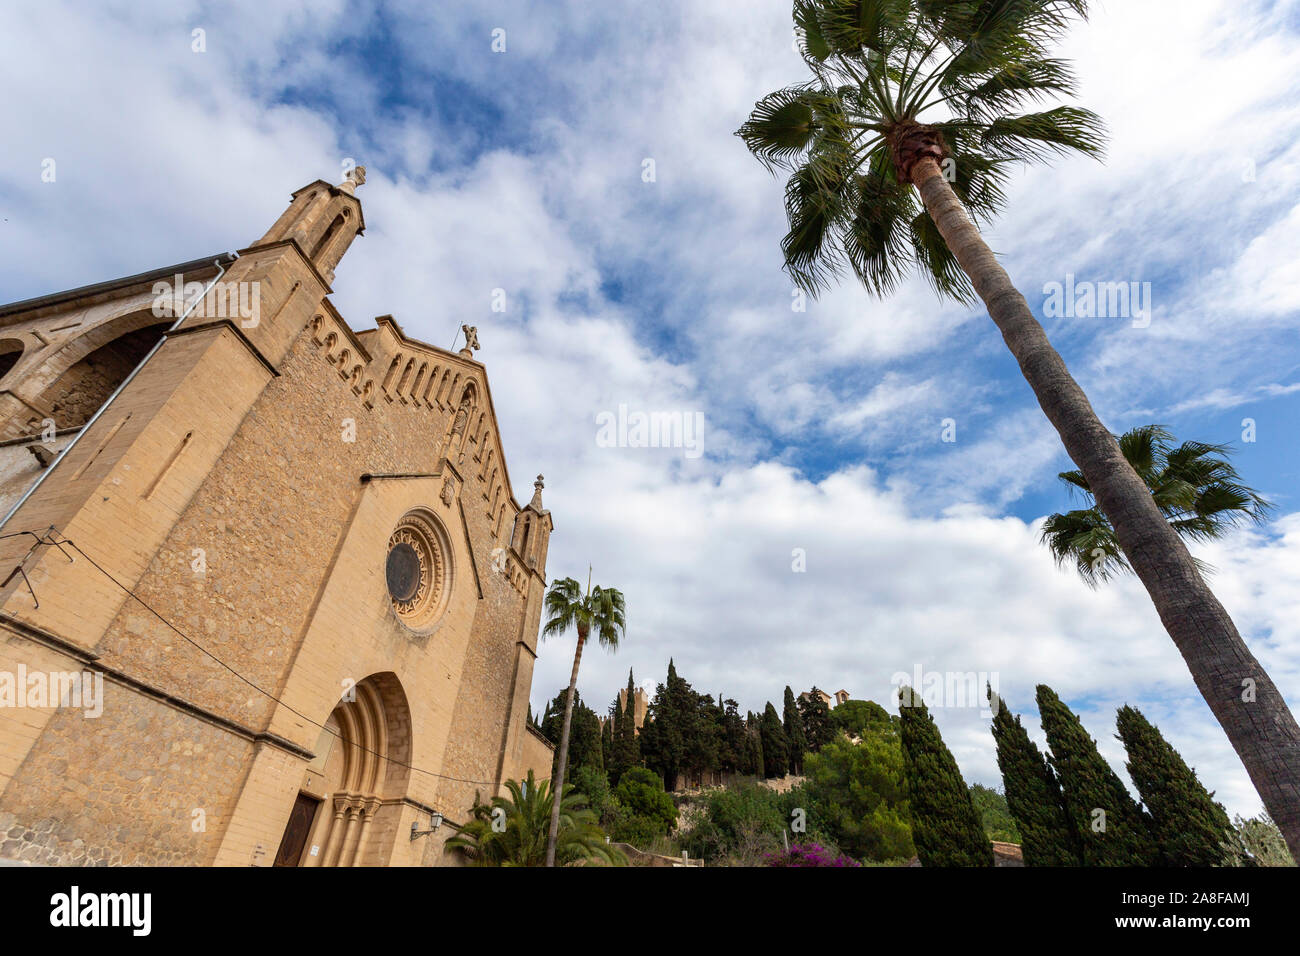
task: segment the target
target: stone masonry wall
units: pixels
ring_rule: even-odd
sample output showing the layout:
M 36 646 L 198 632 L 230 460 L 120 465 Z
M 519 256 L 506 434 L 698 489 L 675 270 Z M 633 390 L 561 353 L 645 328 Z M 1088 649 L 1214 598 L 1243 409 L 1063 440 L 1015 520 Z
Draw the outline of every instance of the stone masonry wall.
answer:
M 305 329 L 160 548 L 134 590 L 143 601 L 243 676 L 238 678 L 172 630 L 138 601 L 127 600 L 96 648 L 104 664 L 254 731 L 265 728 L 275 704 L 249 683 L 277 695 L 285 686 L 333 556 L 362 488 L 362 473 L 430 472 L 437 464 L 434 450 L 455 411 L 388 402 L 382 394 L 368 407 Z M 61 712 L 53 716 L 0 800 L 4 854 L 47 862 L 194 863 L 210 862 L 254 751 L 249 740 L 126 687 L 114 687 L 102 717 L 93 722 Z M 482 781 L 495 780 L 505 739 L 517 641 L 536 639 L 521 630 L 527 576 L 515 565 L 513 574 L 496 571 L 492 553 L 498 545 L 473 442 L 467 442 L 461 468 L 466 481 L 461 500 L 483 597 L 476 608 L 442 774 Z M 475 788 L 450 785 L 439 794 L 457 808 L 468 808 Z M 194 810 L 205 812 L 206 830 L 193 830 Z

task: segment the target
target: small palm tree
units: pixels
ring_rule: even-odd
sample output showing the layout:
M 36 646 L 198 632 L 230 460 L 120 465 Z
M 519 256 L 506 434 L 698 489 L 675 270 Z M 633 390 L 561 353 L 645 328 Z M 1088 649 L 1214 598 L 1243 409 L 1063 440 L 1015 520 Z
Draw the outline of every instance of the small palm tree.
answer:
M 522 784 L 512 779 L 505 782 L 509 797 L 496 796 L 486 805 L 476 798 L 469 822 L 445 844 L 449 848 L 461 850 L 472 864 L 479 866 L 542 866 L 547 860 L 547 833 L 554 805 L 553 795 L 547 779 L 537 783 L 530 769 L 527 778 Z M 595 860 L 610 865 L 622 865 L 626 859 L 617 848 L 608 845 L 594 813 L 586 807 L 586 798 L 569 787 L 560 802 L 557 857 L 562 865 Z
M 1300 857 L 1300 727 L 1280 692 L 1248 647 L 1144 482 L 1125 458 L 978 229 L 1003 207 L 1007 177 L 1015 165 L 1071 153 L 1100 157 L 1104 142 L 1102 122 L 1092 111 L 1071 106 L 1036 106 L 1075 90 L 1073 71 L 1051 51 L 1073 19 L 1087 16 L 1087 0 L 795 0 L 792 13 L 812 80 L 774 92 L 761 99 L 737 133 L 762 163 L 793 170 L 785 189 L 789 229 L 781 244 L 787 270 L 798 285 L 813 295 L 847 272 L 875 295 L 888 295 L 908 273 L 919 273 L 941 294 L 965 302 L 982 301 L 1072 460 L 1078 466 L 1198 686 L 1294 853 Z M 1245 679 L 1255 688 L 1248 701 L 1241 698 Z
M 566 578 L 553 582 L 545 597 L 547 619 L 542 631 L 543 638 L 561 635 L 572 629 L 577 630 L 577 644 L 566 699 L 555 777 L 561 783 L 565 781 L 575 687 L 584 646 L 593 629 L 601 645 L 615 651 L 625 630 L 625 604 L 623 594 L 614 588 L 591 587 L 589 570 L 589 580 L 585 596 L 577 580 Z M 546 849 L 546 866 L 555 866 L 560 809 L 558 805 L 553 808 Z
M 1137 427 L 1117 438 L 1123 456 L 1146 483 L 1158 507 L 1181 538 L 1199 541 L 1216 539 L 1244 521 L 1263 523 L 1272 511 L 1272 505 L 1252 489 L 1242 484 L 1235 468 L 1229 463 L 1230 446 L 1188 441 L 1174 447 L 1174 436 L 1157 424 Z M 1047 517 L 1041 536 L 1060 566 L 1072 562 L 1085 582 L 1093 586 L 1132 569 L 1104 512 L 1097 507 L 1090 486 L 1080 470 L 1061 472 L 1060 479 L 1088 499 L 1089 507 Z

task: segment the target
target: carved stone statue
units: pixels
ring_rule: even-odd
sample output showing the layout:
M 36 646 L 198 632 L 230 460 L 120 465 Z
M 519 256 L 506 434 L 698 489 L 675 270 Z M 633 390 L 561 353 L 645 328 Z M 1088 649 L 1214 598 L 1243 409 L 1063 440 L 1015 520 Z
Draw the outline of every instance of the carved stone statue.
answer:
M 462 400 L 458 408 L 453 424 L 451 434 L 454 436 L 462 434 L 466 427 L 471 407 L 470 397 L 467 394 Z
M 338 185 L 341 190 L 350 194 L 355 194 L 355 188 L 366 183 L 366 166 L 358 165 L 353 167 L 346 172 L 344 181 Z
M 463 351 L 468 351 L 479 350 L 480 346 L 477 335 L 477 330 L 476 326 L 462 325 L 462 331 L 464 332 L 466 341 Z

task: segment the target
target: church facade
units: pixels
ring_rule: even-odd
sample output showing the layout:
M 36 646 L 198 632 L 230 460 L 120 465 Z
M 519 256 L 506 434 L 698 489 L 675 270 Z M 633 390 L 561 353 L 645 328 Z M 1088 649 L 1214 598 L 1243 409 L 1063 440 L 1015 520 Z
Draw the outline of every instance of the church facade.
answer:
M 526 720 L 552 525 L 539 478 L 522 506 L 512 490 L 475 329 L 465 325 L 465 347 L 456 353 L 410 339 L 389 315 L 356 333 L 328 300 L 336 266 L 363 226 L 358 166 L 340 186 L 317 181 L 301 188 L 265 236 L 241 251 L 0 307 L 0 737 L 0 857 L 49 864 L 275 865 L 438 865 L 455 861 L 442 847 L 479 795 L 486 800 L 531 770 L 549 777 L 551 748 Z

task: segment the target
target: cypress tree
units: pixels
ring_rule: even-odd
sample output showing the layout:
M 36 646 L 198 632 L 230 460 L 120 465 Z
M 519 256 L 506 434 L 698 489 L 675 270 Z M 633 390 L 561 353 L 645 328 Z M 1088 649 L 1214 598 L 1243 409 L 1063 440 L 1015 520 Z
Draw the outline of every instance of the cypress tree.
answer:
M 616 784 L 622 768 L 619 767 L 619 743 L 621 739 L 620 730 L 623 718 L 622 710 L 616 696 L 609 706 L 610 718 L 608 722 L 611 729 L 610 756 L 606 763 L 606 770 L 612 786 Z
M 644 720 L 637 737 L 640 765 L 649 769 L 662 779 L 664 775 L 658 770 L 661 747 L 660 739 L 663 728 L 663 721 L 658 718 L 652 704 Z
M 666 683 L 667 700 L 671 717 L 671 723 L 669 735 L 673 774 L 687 773 L 691 770 L 700 770 L 700 723 L 697 708 L 698 696 L 686 680 L 677 673 L 674 662 L 670 659 Z
M 615 786 L 622 773 L 628 767 L 621 765 L 621 756 L 624 749 L 622 745 L 623 737 L 624 710 L 616 696 L 610 706 L 612 731 L 611 752 L 611 758 L 606 765 L 607 772 L 612 786 Z
M 683 768 L 694 777 L 701 777 L 717 768 L 723 736 L 711 695 L 696 693 L 684 679 L 681 683 L 685 689 L 684 699 L 686 719 L 684 723 L 682 762 Z
M 757 780 L 763 778 L 765 771 L 765 765 L 761 737 L 761 729 L 758 719 L 752 711 L 747 713 L 745 724 L 746 732 L 749 744 L 748 772 L 753 774 Z
M 624 712 L 625 716 L 628 720 L 628 725 L 635 735 L 636 728 L 635 707 L 635 687 L 632 669 L 630 667 L 628 684 L 625 694 L 625 708 Z
M 1151 831 L 1169 866 L 1218 866 L 1225 864 L 1226 848 L 1236 846 L 1237 837 L 1226 812 L 1200 782 L 1195 773 L 1153 725 L 1136 709 L 1126 705 L 1118 710 L 1117 727 L 1128 756 L 1127 770 L 1151 818 Z
M 745 773 L 748 757 L 748 741 L 743 721 L 738 712 L 738 702 L 729 698 L 723 701 L 723 725 L 726 744 L 725 757 L 721 764 L 721 769 L 725 772 Z
M 797 775 L 802 774 L 804 755 L 808 748 L 803 726 L 803 722 L 791 687 L 787 685 L 784 692 L 783 711 L 783 728 L 788 746 L 788 767 L 791 774 Z
M 700 728 L 696 694 L 687 682 L 677 674 L 674 661 L 670 659 L 666 681 L 658 686 L 650 708 L 655 724 L 655 730 L 642 749 L 646 766 L 662 776 L 666 790 L 675 790 L 679 776 L 693 763 L 699 763 L 708 757 L 707 748 L 701 748 L 697 733 Z
M 604 771 L 605 765 L 603 755 L 603 730 L 596 714 L 585 703 L 575 689 L 571 722 L 569 756 L 566 768 L 566 783 L 571 783 L 576 770 L 587 767 Z M 568 690 L 565 686 L 548 705 L 538 728 L 553 744 L 558 743 L 561 733 Z M 558 748 L 553 757 L 551 779 L 555 779 L 559 757 Z
M 635 721 L 634 698 L 635 687 L 632 670 L 630 668 L 625 704 L 615 724 L 613 747 L 613 764 L 610 770 L 611 779 L 614 785 L 628 769 L 638 765 L 640 757 Z M 620 711 L 615 701 L 615 711 Z
M 625 732 L 625 745 L 629 769 L 640 764 L 639 736 L 636 721 L 634 689 L 630 670 L 629 675 L 629 685 L 624 716 Z
M 1078 866 L 1083 863 L 1079 839 L 1065 806 L 1058 782 L 1047 761 L 1030 738 L 1018 716 L 1013 717 L 1003 700 L 988 687 L 987 694 L 994 713 L 992 728 L 1007 804 L 1021 834 L 1023 859 L 1026 866 Z
M 687 717 L 683 689 L 684 682 L 676 672 L 674 659 L 670 658 L 664 689 L 662 712 L 664 720 L 662 728 L 663 766 L 662 770 L 667 786 L 670 782 L 674 789 L 683 764 Z
M 1061 785 L 1067 810 L 1079 835 L 1084 865 L 1093 866 L 1151 866 L 1160 864 L 1159 852 L 1148 828 L 1148 821 L 1119 778 L 1098 751 L 1095 740 L 1088 735 L 1078 718 L 1048 686 L 1037 685 L 1037 702 L 1050 753 L 1050 763 Z
M 804 732 L 808 751 L 818 752 L 835 738 L 836 730 L 827 705 L 820 695 L 819 689 L 815 686 L 798 700 L 798 709 Z
M 588 709 L 586 716 L 589 722 L 591 746 L 590 756 L 587 764 L 590 768 L 598 770 L 603 774 L 605 770 L 603 747 L 603 730 L 599 718 L 594 711 Z
M 665 684 L 659 683 L 655 695 L 650 703 L 645 723 L 642 728 L 640 743 L 640 752 L 644 765 L 663 778 L 667 790 L 675 789 L 676 781 L 676 774 L 672 767 L 669 742 L 667 738 L 671 720 L 671 711 L 666 701 L 666 693 Z
M 613 759 L 612 752 L 614 718 L 612 715 L 603 722 L 601 730 L 602 758 L 602 764 L 607 774 L 611 768 Z
M 919 694 L 905 686 L 900 689 L 901 738 L 905 776 L 912 818 L 912 837 L 921 865 L 929 867 L 981 866 L 994 866 L 992 846 L 984 831 L 982 821 L 956 763 Z
M 760 734 L 764 760 L 764 775 L 768 778 L 784 778 L 787 774 L 789 758 L 789 750 L 781 721 L 770 700 L 766 706 L 760 722 Z

